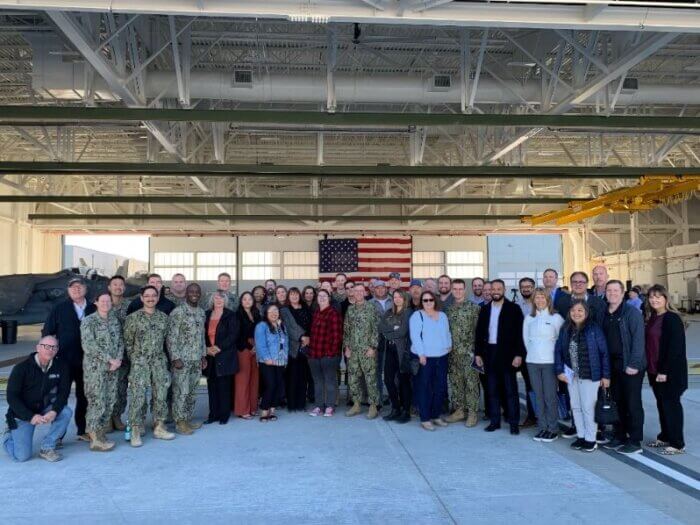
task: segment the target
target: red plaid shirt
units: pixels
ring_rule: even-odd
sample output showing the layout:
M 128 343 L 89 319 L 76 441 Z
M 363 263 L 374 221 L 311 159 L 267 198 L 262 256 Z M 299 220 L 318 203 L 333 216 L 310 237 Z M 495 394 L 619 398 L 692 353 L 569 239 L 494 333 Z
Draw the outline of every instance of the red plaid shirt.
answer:
M 310 333 L 310 349 L 308 357 L 313 359 L 317 359 L 327 357 L 336 357 L 340 355 L 341 351 L 343 332 L 343 321 L 341 316 L 334 308 L 330 306 L 323 310 L 316 310 L 313 314 Z

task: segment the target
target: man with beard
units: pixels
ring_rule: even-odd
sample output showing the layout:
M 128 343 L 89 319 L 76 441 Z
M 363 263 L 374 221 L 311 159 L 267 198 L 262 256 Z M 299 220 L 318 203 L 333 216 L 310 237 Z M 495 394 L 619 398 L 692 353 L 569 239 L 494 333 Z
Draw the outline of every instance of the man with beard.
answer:
M 519 290 L 520 296 L 516 302 L 521 309 L 524 317 L 531 314 L 532 310 L 532 295 L 536 284 L 534 280 L 528 277 L 526 277 L 519 280 Z
M 413 311 L 420 310 L 422 307 L 421 301 L 421 297 L 423 290 L 422 283 L 420 279 L 412 279 L 409 287 L 410 301 L 407 306 Z
M 158 291 L 159 297 L 156 305 L 156 309 L 168 315 L 173 311 L 176 305 L 170 300 L 166 298 L 163 292 L 163 282 L 161 276 L 155 273 L 149 275 L 147 281 L 147 286 L 152 286 Z M 138 297 L 131 302 L 127 310 L 127 315 L 130 315 L 139 310 L 143 307 L 143 303 L 141 297 Z
M 334 286 L 335 290 L 332 294 L 332 299 L 337 303 L 342 303 L 346 300 L 348 296 L 346 292 L 345 285 L 348 281 L 346 273 L 336 273 Z
M 519 421 L 520 411 L 516 371 L 523 363 L 525 352 L 522 330 L 523 316 L 519 307 L 505 298 L 505 284 L 500 278 L 492 281 L 491 303 L 482 307 L 477 324 L 475 343 L 475 361 L 478 366 L 484 366 L 487 375 L 489 414 L 491 422 L 485 430 L 491 432 L 499 429 L 501 424 L 500 397 L 501 388 L 505 390 L 507 407 L 506 414 L 511 434 L 515 435 L 519 434 Z
M 127 394 L 129 367 L 128 355 L 124 352 L 121 366 L 117 369 L 117 390 L 116 399 L 112 413 L 111 421 L 107 425 L 107 433 L 113 429 L 120 431 L 125 430 L 125 424 L 121 421 L 121 416 L 125 411 L 127 403 Z M 125 281 L 123 277 L 119 275 L 115 275 L 109 280 L 108 289 L 112 303 L 112 310 L 116 315 L 123 329 L 123 326 L 126 319 L 128 308 L 131 302 L 123 297 L 125 289 Z
M 454 303 L 454 298 L 451 292 L 452 282 L 451 278 L 447 275 L 444 274 L 439 277 L 437 282 L 439 295 L 438 299 L 440 307 L 440 310 L 445 311 Z
M 532 400 L 534 394 L 529 376 L 529 372 L 524 359 L 522 364 L 518 369 L 522 376 L 526 386 L 527 416 L 521 427 L 526 428 L 536 425 L 536 417 Z M 536 284 L 534 280 L 528 277 L 519 280 L 519 287 L 520 297 L 517 302 L 518 305 L 521 309 L 524 318 L 532 313 L 532 295 Z
M 474 277 L 471 282 L 472 292 L 471 296 L 469 297 L 469 301 L 478 306 L 480 306 L 484 303 L 483 294 L 483 290 L 485 282 L 483 278 L 479 277 Z

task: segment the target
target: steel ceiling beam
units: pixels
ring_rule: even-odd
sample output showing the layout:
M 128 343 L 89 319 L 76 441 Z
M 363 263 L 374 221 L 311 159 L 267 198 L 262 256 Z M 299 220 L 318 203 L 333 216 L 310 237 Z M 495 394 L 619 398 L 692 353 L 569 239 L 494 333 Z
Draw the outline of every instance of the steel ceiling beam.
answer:
M 644 176 L 660 175 L 667 176 L 700 175 L 700 167 L 632 167 L 610 166 L 605 167 L 535 166 L 405 166 L 379 165 L 374 166 L 312 165 L 277 165 L 255 164 L 251 165 L 223 164 L 142 163 L 96 162 L 8 162 L 0 162 L 0 174 L 39 175 L 80 175 L 103 176 L 125 175 L 144 176 L 198 176 L 225 177 L 234 176 L 257 177 L 323 177 L 362 178 L 391 177 L 414 178 L 453 178 L 457 177 L 486 178 L 504 177 L 509 178 L 606 179 L 632 179 Z
M 290 221 L 304 220 L 309 221 L 375 222 L 396 221 L 478 221 L 511 220 L 522 221 L 527 215 L 484 215 L 480 214 L 464 215 L 423 215 L 419 216 L 397 215 L 320 215 L 296 215 L 288 217 L 278 215 L 212 214 L 38 214 L 28 214 L 28 219 L 33 221 L 42 220 L 56 221 L 65 220 L 76 221 L 106 220 L 123 221 L 143 221 L 147 220 L 178 221 L 199 220 L 210 221 L 218 220 L 225 221 L 250 221 L 284 223 L 286 219 Z
M 283 124 L 349 126 L 450 126 L 535 127 L 590 129 L 640 129 L 666 131 L 670 133 L 675 130 L 700 130 L 700 117 L 610 115 L 610 116 L 587 114 L 566 115 L 558 114 L 495 114 L 365 112 L 337 112 L 333 113 L 312 111 L 196 109 L 128 107 L 37 106 L 18 106 L 0 106 L 0 124 L 26 126 L 35 125 L 111 122 L 164 121 L 171 122 L 224 122 L 254 124 Z M 591 90 L 575 99 L 581 101 L 590 96 Z M 571 109 L 572 104 L 565 104 L 566 109 Z
M 567 204 L 573 202 L 586 201 L 591 200 L 586 198 L 547 197 L 507 198 L 472 197 L 460 198 L 394 198 L 368 197 L 344 197 L 334 198 L 324 197 L 275 197 L 195 196 L 173 195 L 168 196 L 160 195 L 58 195 L 0 195 L 0 202 L 13 203 L 134 203 L 166 204 L 179 203 L 202 204 L 226 203 L 239 205 L 256 204 L 291 204 L 314 205 L 437 205 L 450 204 L 461 205 L 488 204 L 511 204 L 515 205 L 528 204 Z

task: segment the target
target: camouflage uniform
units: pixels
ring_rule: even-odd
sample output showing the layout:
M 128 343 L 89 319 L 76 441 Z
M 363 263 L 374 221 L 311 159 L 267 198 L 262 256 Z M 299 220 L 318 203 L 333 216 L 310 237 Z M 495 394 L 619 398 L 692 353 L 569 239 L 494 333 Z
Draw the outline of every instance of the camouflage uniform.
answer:
M 128 316 L 124 326 L 124 339 L 131 366 L 128 382 L 128 394 L 131 401 L 129 408 L 129 420 L 132 427 L 137 426 L 143 428 L 146 415 L 146 389 L 151 386 L 152 398 L 152 411 L 154 421 L 165 421 L 168 412 L 166 399 L 171 380 L 168 368 L 167 357 L 163 349 L 168 330 L 168 316 L 164 313 L 157 310 L 149 316 L 142 308 Z
M 109 359 L 123 359 L 124 347 L 121 324 L 115 313 L 110 311 L 105 320 L 96 312 L 86 317 L 80 325 L 81 341 L 84 352 L 83 364 L 85 393 L 88 402 L 86 418 L 86 428 L 88 432 L 99 432 L 106 426 L 110 419 L 116 398 L 118 371 L 109 372 Z
M 169 300 L 175 304 L 177 306 L 179 306 L 186 303 L 186 296 L 179 297 L 175 295 L 170 291 L 165 294 L 165 298 Z
M 349 386 L 352 399 L 358 401 L 362 398 L 362 381 L 363 377 L 367 388 L 369 405 L 379 405 L 380 401 L 377 385 L 377 360 L 379 315 L 377 309 L 374 305 L 366 302 L 361 305 L 354 304 L 349 307 L 345 318 L 344 327 L 343 348 L 350 348 L 351 354 L 347 362 L 349 379 Z M 370 358 L 365 355 L 368 348 L 374 348 L 375 356 Z
M 117 392 L 112 417 L 121 417 L 126 408 L 127 400 L 128 376 L 130 369 L 130 364 L 128 358 L 125 352 L 122 362 L 122 366 L 117 371 Z M 131 301 L 123 298 L 119 305 L 113 305 L 112 310 L 116 315 L 120 322 L 122 329 L 122 334 L 125 320 L 127 315 L 127 311 Z
M 201 307 L 193 307 L 186 304 L 176 308 L 170 315 L 167 345 L 171 363 L 177 359 L 181 360 L 184 366 L 180 369 L 172 367 L 173 385 L 173 401 L 172 408 L 175 421 L 189 421 L 192 417 L 195 405 L 196 391 L 201 375 L 201 362 L 206 353 L 205 335 L 204 333 L 205 313 Z
M 448 358 L 448 382 L 451 402 L 454 410 L 462 409 L 465 413 L 476 413 L 478 409 L 479 393 L 479 373 L 470 367 L 474 358 L 475 331 L 480 308 L 466 299 L 461 303 L 454 303 L 446 310 L 451 331 L 453 346 Z

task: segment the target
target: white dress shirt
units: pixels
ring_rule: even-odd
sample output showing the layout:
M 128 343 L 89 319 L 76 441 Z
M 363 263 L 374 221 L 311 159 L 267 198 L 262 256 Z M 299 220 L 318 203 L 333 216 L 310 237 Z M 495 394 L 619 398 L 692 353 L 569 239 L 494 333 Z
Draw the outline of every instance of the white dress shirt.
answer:
M 80 321 L 82 321 L 85 315 L 85 309 L 87 305 L 87 301 L 85 299 L 82 304 L 83 305 L 76 304 L 78 303 L 73 302 L 73 306 L 77 316 Z
M 502 304 L 491 303 L 491 313 L 489 323 L 489 332 L 488 343 L 494 345 L 498 343 L 498 324 L 500 315 L 502 308 Z

